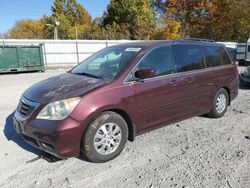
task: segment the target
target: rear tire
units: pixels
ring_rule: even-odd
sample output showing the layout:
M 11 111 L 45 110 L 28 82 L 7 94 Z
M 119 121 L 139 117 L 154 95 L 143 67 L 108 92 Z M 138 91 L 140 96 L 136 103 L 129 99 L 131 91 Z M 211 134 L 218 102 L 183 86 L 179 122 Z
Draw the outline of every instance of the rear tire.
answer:
M 228 93 L 225 89 L 221 88 L 216 94 L 214 100 L 213 99 L 213 104 L 212 109 L 210 113 L 208 113 L 208 116 L 212 118 L 219 118 L 223 116 L 226 112 L 229 104 L 229 97 Z
M 127 141 L 128 137 L 128 130 L 126 122 L 120 115 L 116 113 L 111 111 L 107 111 L 99 115 L 89 126 L 85 134 L 82 139 L 82 145 L 81 150 L 84 155 L 92 162 L 99 163 L 106 162 L 118 156 L 122 151 Z

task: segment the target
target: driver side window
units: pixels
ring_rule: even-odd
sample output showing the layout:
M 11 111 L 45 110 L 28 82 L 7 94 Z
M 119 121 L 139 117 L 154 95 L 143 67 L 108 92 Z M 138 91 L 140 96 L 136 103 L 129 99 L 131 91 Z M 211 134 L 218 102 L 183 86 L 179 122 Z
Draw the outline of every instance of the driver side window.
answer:
M 171 47 L 169 46 L 159 46 L 161 47 L 157 47 L 152 50 L 142 59 L 137 68 L 138 69 L 145 69 L 150 68 L 155 70 L 156 76 L 161 76 L 175 73 L 176 71 L 176 69 L 172 53 Z

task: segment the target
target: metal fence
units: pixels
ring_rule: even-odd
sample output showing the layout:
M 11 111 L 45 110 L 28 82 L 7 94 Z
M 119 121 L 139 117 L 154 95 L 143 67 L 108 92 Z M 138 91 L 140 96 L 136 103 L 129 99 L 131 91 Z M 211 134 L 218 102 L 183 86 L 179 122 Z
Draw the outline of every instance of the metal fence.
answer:
M 43 53 L 43 55 L 45 66 L 56 66 L 75 65 L 79 63 L 91 55 L 99 50 L 109 46 L 125 43 L 130 42 L 132 41 L 127 40 L 22 40 L 9 39 L 5 40 L 1 40 L 0 45 L 4 45 L 8 46 L 17 45 L 17 46 L 22 45 L 22 46 L 27 45 L 42 45 Z
M 247 44 L 245 43 L 238 43 L 237 46 L 237 55 L 236 59 L 238 60 L 243 59 L 245 59 L 246 55 L 246 50 Z
M 42 45 L 43 55 L 45 66 L 58 66 L 71 65 L 75 65 L 79 63 L 88 57 L 92 54 L 103 48 L 114 45 L 130 42 L 135 42 L 130 40 L 22 40 L 10 39 L 0 40 L 0 45 L 9 45 L 7 46 L 16 45 Z M 228 47 L 235 48 L 237 47 L 237 43 L 231 42 L 227 42 L 222 44 L 224 44 Z
M 237 44 L 239 43 L 236 42 L 217 42 L 223 44 L 228 48 L 231 48 L 236 49 L 237 48 Z

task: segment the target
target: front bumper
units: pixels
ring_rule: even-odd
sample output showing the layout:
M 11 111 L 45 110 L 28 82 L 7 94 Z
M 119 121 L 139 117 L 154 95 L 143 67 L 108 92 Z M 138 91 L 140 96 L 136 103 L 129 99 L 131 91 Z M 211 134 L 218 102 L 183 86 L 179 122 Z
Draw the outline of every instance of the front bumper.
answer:
M 13 120 L 13 125 L 16 131 L 21 134 L 24 140 L 31 145 L 37 148 L 47 152 L 60 158 L 66 158 L 76 156 L 78 156 L 80 152 L 80 146 L 82 134 L 82 128 L 81 123 L 77 121 L 70 117 L 66 118 L 67 119 L 61 121 L 57 121 L 41 120 L 33 118 L 28 118 L 32 120 L 27 120 L 23 119 L 21 115 L 16 110 Z

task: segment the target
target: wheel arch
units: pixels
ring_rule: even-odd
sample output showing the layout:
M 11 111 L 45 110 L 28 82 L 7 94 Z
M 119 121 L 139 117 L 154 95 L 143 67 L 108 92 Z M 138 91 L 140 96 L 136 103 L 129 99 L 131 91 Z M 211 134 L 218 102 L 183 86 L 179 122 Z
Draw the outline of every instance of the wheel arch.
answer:
M 109 111 L 114 112 L 118 114 L 126 121 L 128 128 L 128 140 L 133 142 L 137 134 L 137 128 L 128 114 L 128 113 L 121 109 L 117 108 L 112 108 L 112 107 L 110 108 L 105 108 L 101 109 L 97 112 L 93 113 L 91 113 L 85 122 L 85 126 L 86 125 L 83 130 L 84 133 L 81 135 L 85 136 L 84 135 L 88 127 L 91 123 L 92 122 L 101 114 Z
M 136 134 L 137 130 L 135 124 L 134 125 L 130 117 L 124 110 L 118 109 L 108 109 L 110 110 L 106 110 L 103 112 L 108 111 L 112 111 L 118 114 L 123 117 L 127 124 L 128 128 L 128 140 L 130 141 L 134 141 Z
M 231 104 L 231 97 L 230 93 L 231 95 L 230 90 L 228 87 L 222 87 L 222 89 L 225 89 L 227 91 L 229 99 L 229 103 L 228 106 L 232 105 Z

